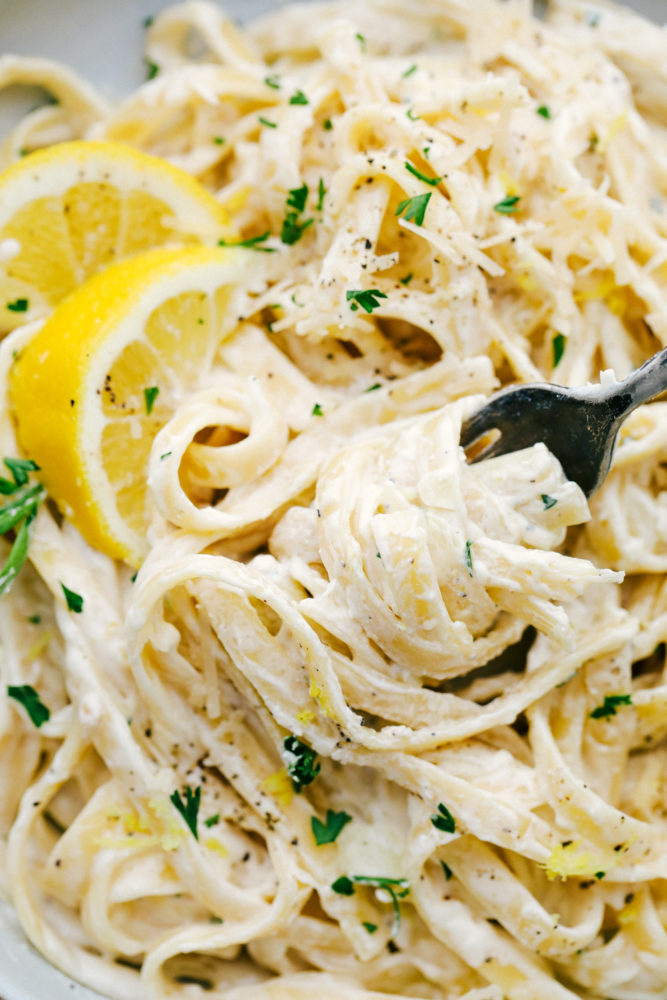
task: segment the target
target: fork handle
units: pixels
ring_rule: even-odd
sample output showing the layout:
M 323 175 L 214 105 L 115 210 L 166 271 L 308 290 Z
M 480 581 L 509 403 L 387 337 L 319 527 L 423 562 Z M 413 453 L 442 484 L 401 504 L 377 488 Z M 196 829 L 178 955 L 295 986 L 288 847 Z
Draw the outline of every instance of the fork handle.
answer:
M 609 401 L 615 400 L 618 408 L 617 419 L 621 421 L 640 405 L 660 395 L 667 390 L 667 348 L 663 348 L 640 367 L 611 389 L 607 397 Z

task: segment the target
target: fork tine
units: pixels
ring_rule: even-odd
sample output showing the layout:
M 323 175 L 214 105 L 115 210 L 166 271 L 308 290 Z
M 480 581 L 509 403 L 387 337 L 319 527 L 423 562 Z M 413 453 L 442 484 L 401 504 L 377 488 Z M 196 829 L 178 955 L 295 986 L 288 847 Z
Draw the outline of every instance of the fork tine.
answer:
M 471 445 L 482 436 L 498 426 L 498 421 L 502 415 L 502 400 L 496 400 L 492 399 L 463 423 L 461 431 L 460 442 L 464 449 Z

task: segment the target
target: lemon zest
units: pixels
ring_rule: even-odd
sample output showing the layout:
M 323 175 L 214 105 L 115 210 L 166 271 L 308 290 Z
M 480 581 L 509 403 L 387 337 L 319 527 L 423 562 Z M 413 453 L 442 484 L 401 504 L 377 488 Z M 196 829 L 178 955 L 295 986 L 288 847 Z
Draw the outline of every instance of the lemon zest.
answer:
M 612 121 L 605 135 L 598 144 L 598 150 L 602 152 L 607 148 L 612 139 L 626 127 L 628 120 L 628 113 L 625 111 L 615 117 Z
M 311 675 L 309 691 L 310 697 L 317 701 L 325 715 L 331 718 L 336 718 L 331 702 L 326 692 L 320 687 Z
M 617 917 L 618 923 L 622 928 L 632 924 L 639 918 L 642 907 L 642 899 L 638 894 L 632 901 L 624 906 L 619 912 Z
M 204 846 L 208 849 L 218 854 L 222 857 L 229 857 L 229 851 L 227 847 L 215 838 L 211 837 L 204 840 Z
M 38 657 L 45 651 L 53 637 L 53 632 L 49 630 L 42 633 L 29 648 L 27 652 L 27 657 L 30 661 Z
M 260 787 L 267 792 L 282 806 L 288 806 L 293 798 L 294 791 L 292 782 L 285 768 L 267 777 L 260 783 Z
M 516 196 L 519 191 L 519 185 L 515 178 L 505 170 L 501 170 L 498 175 L 501 184 L 505 191 L 505 195 L 511 197 Z
M 547 862 L 541 866 L 546 871 L 547 877 L 551 882 L 559 876 L 563 881 L 572 876 L 593 876 L 600 871 L 607 871 L 611 867 L 609 863 L 596 857 L 589 851 L 581 851 L 582 840 L 576 840 L 564 846 L 560 845 L 553 850 Z
M 296 720 L 300 723 L 304 725 L 310 724 L 316 720 L 316 715 L 310 709 L 305 709 L 296 714 Z

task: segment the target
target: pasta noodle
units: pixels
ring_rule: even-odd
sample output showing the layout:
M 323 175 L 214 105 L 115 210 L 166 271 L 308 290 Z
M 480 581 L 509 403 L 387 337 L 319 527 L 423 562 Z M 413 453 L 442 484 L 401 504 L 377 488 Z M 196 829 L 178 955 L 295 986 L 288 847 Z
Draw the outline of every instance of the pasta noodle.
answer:
M 166 159 L 192 174 L 228 206 L 253 265 L 250 287 L 238 290 L 238 320 L 195 387 L 156 436 L 149 461 L 150 552 L 138 574 L 93 549 L 47 503 L 33 524 L 28 564 L 0 603 L 0 885 L 35 947 L 70 976 L 118 1000 L 208 995 L 233 1000 L 432 998 L 436 1000 L 656 1000 L 667 997 L 667 822 L 665 813 L 667 585 L 667 403 L 644 405 L 626 421 L 608 481 L 590 504 L 543 445 L 471 465 L 459 445 L 460 424 L 501 384 L 541 379 L 571 385 L 624 376 L 667 342 L 667 52 L 664 32 L 619 6 L 556 0 L 542 22 L 526 0 L 377 0 L 295 4 L 240 29 L 212 4 L 191 0 L 163 11 L 147 31 L 146 54 L 158 74 L 113 107 L 68 69 L 37 59 L 0 59 L 0 86 L 38 82 L 59 100 L 22 119 L 0 149 L 4 166 L 27 150 L 74 138 L 117 140 Z M 6 386 L 15 351 L 33 334 L 30 324 L 8 335 L 0 346 L 2 455 L 18 455 Z M 38 729 L 6 691 L 31 685 L 52 714 Z M 85 599 L 85 614 L 71 615 L 59 598 L 62 566 Z

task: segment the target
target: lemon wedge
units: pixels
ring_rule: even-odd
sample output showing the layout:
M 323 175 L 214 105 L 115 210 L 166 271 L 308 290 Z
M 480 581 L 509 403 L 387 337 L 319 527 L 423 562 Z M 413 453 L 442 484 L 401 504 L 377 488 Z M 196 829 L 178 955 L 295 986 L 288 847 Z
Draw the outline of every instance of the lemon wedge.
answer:
M 216 243 L 218 237 L 232 233 L 225 209 L 196 179 L 165 161 L 119 143 L 99 141 L 77 141 L 58 144 L 30 154 L 0 174 L 0 335 L 27 321 L 46 315 L 61 299 L 91 276 L 116 260 L 166 244 Z
M 229 303 L 235 288 L 246 283 L 248 257 L 240 250 L 203 247 L 160 248 L 110 266 L 64 299 L 15 360 L 10 375 L 11 401 L 21 447 L 41 468 L 40 477 L 50 495 L 93 547 L 139 567 L 146 553 L 147 469 L 152 441 L 180 401 L 210 367 L 218 345 L 232 331 L 237 318 Z

